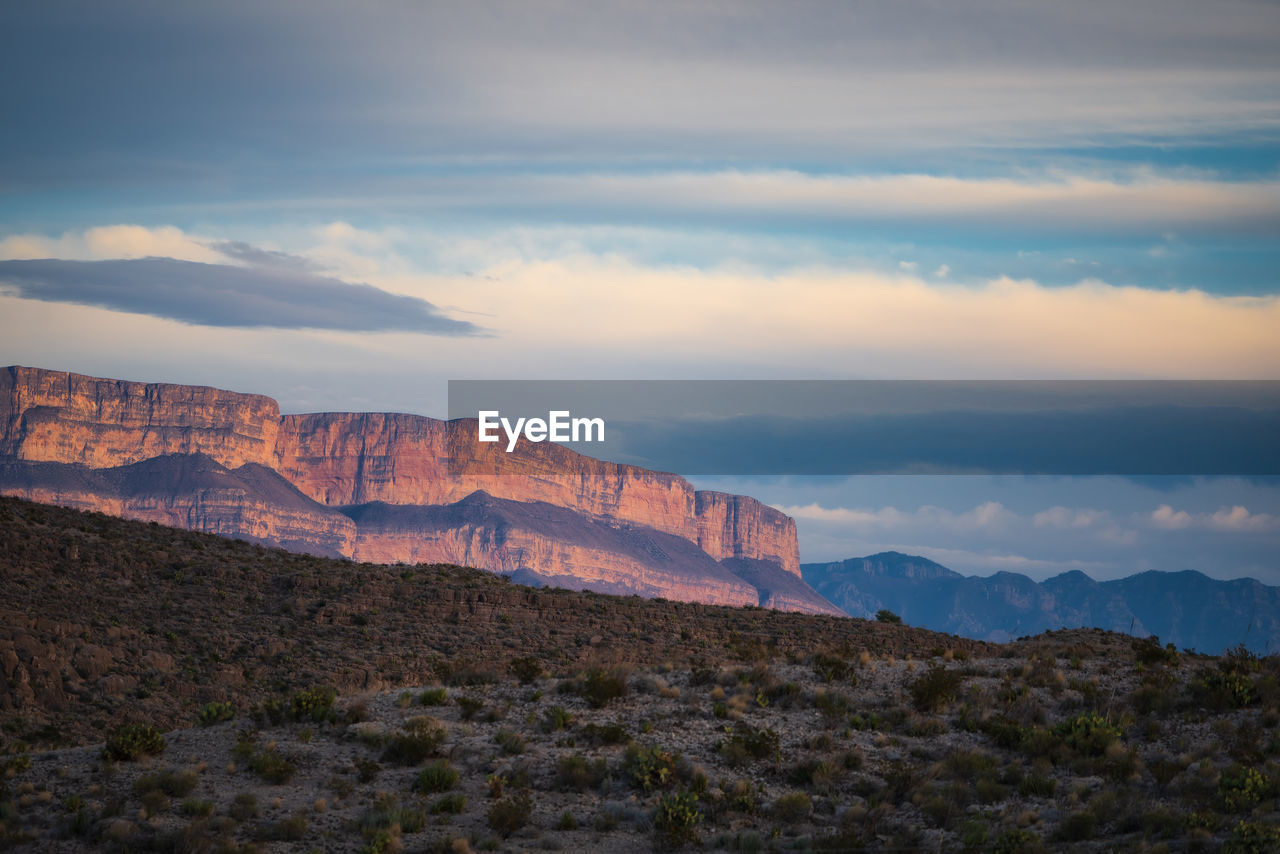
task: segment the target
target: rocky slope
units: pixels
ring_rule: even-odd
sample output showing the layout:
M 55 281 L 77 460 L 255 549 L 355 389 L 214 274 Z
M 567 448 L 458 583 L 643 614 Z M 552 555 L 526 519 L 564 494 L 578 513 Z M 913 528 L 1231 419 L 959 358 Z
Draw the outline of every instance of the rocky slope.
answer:
M 309 553 L 383 562 L 454 561 L 565 586 L 728 604 L 755 604 L 820 613 L 839 612 L 800 580 L 795 521 L 748 497 L 698 491 L 677 475 L 595 460 L 551 444 L 527 445 L 510 455 L 470 441 L 472 424 L 395 413 L 327 413 L 282 416 L 271 398 L 199 387 L 125 382 L 15 366 L 0 373 L 0 493 L 255 540 Z M 564 510 L 549 522 L 549 507 Z M 477 492 L 486 498 L 465 504 Z
M 1280 590 L 1251 579 L 1220 581 L 1192 571 L 1172 573 L 1152 571 L 1101 583 L 1076 570 L 1039 582 L 1017 573 L 999 572 L 987 577 L 966 577 L 923 557 L 890 552 L 830 563 L 802 565 L 804 576 L 813 587 L 853 616 L 871 616 L 884 607 L 912 624 L 994 642 L 1060 628 L 1093 627 L 1143 636 L 1155 635 L 1180 647 L 1216 653 L 1243 643 L 1251 649 L 1265 653 L 1280 647 Z

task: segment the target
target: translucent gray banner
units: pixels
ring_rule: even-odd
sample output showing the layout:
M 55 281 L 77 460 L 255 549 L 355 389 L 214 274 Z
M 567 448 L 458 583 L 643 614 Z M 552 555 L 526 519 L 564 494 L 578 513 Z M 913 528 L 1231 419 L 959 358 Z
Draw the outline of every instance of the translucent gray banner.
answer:
M 450 466 L 457 473 L 508 474 L 512 456 L 538 460 L 539 471 L 580 465 L 567 449 L 604 460 L 689 475 L 1007 474 L 1092 475 L 1280 475 L 1280 381 L 455 381 L 449 382 Z

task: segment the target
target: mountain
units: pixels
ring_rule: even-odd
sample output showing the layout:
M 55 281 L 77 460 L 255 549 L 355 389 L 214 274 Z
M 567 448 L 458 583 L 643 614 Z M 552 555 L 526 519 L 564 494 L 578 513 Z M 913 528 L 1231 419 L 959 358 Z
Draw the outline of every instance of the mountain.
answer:
M 800 578 L 795 520 L 746 496 L 698 491 L 677 475 L 596 460 L 550 443 L 525 443 L 509 454 L 473 441 L 475 423 L 395 413 L 322 413 L 281 416 L 277 402 L 268 397 L 197 386 L 140 383 L 16 366 L 0 370 L 0 494 L 247 539 L 304 553 L 386 563 L 450 562 L 514 575 L 527 582 L 727 605 L 754 605 L 815 613 L 841 613 Z
M 1165 642 L 1214 654 L 1243 643 L 1254 651 L 1271 652 L 1280 647 L 1280 590 L 1252 579 L 1216 580 L 1194 571 L 1173 572 L 1150 571 L 1116 580 L 1099 582 L 1076 570 L 1038 582 L 1017 573 L 999 572 L 987 577 L 964 576 L 923 557 L 887 552 L 838 562 L 802 564 L 802 577 L 816 590 L 853 617 L 871 617 L 884 608 L 899 615 L 909 624 L 995 642 L 1062 628 L 1099 628 L 1141 636 L 1157 635 Z

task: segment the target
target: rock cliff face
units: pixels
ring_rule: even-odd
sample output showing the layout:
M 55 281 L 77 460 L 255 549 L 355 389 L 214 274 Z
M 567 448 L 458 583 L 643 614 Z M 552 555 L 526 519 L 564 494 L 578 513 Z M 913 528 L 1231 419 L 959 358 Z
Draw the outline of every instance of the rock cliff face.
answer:
M 0 373 L 0 493 L 275 544 L 298 551 L 378 562 L 452 561 L 562 586 L 725 604 L 761 604 L 791 610 L 836 613 L 836 609 L 800 581 L 795 521 L 748 497 L 696 491 L 679 476 L 599 461 L 547 443 L 479 459 L 469 423 L 390 413 L 328 413 L 282 416 L 271 398 L 200 387 L 126 382 L 13 366 Z

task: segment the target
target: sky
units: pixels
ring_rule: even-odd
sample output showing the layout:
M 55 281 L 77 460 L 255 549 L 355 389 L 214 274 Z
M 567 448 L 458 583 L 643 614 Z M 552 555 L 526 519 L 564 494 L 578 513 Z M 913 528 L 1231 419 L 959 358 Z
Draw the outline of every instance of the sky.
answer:
M 123 378 L 213 385 L 275 396 L 285 411 L 392 410 L 443 416 L 449 379 L 1280 379 L 1280 4 L 1258 0 L 1081 0 L 1073 3 L 979 2 L 360 2 L 49 2 L 0 4 L 0 361 Z M 844 557 L 891 546 L 977 573 L 1018 566 L 1039 577 L 1070 567 L 1110 576 L 1156 567 L 1280 581 L 1280 492 L 1262 478 L 1165 482 L 952 478 L 745 480 L 739 487 L 797 515 L 805 560 Z

